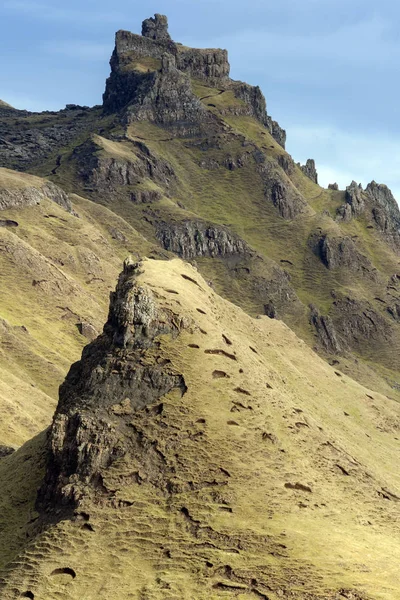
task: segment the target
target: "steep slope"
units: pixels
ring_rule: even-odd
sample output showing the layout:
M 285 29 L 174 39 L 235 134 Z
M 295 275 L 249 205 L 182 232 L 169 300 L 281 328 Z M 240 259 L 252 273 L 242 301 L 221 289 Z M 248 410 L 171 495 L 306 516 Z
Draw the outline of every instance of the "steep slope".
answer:
M 214 283 L 216 290 L 254 316 L 261 312 L 283 320 L 321 354 L 363 383 L 386 394 L 399 397 L 400 301 L 398 267 L 400 212 L 389 189 L 372 181 L 365 191 L 353 182 L 344 192 L 333 185 L 327 191 L 317 185 L 317 170 L 313 160 L 298 166 L 285 151 L 286 132 L 269 116 L 261 89 L 230 79 L 228 56 L 225 50 L 187 48 L 173 41 L 168 32 L 166 18 L 160 15 L 144 22 L 142 36 L 119 30 L 111 62 L 111 75 L 107 81 L 103 107 L 88 108 L 71 105 L 58 113 L 39 114 L 19 112 L 17 121 L 7 113 L 0 115 L 0 158 L 3 164 L 49 178 L 67 191 L 87 197 L 118 214 L 153 243 L 188 260 L 195 260 L 203 275 Z
M 0 503 L 8 524 L 0 547 L 3 570 L 2 598 L 119 598 L 205 598 L 392 599 L 398 596 L 399 526 L 399 404 L 364 388 L 324 362 L 281 322 L 264 317 L 253 319 L 215 294 L 194 268 L 176 258 L 171 261 L 127 262 L 111 301 L 109 317 L 102 335 L 84 350 L 81 361 L 73 366 L 60 391 L 60 400 L 47 442 L 43 435 L 0 463 Z M 45 472 L 34 513 L 34 491 Z
M 105 209 L 77 196 L 69 196 L 49 181 L 0 168 L 0 269 L 1 275 L 0 298 L 0 408 L 3 422 L 0 433 L 0 445 L 19 445 L 48 425 L 55 406 L 59 386 L 72 362 L 77 359 L 88 340 L 96 336 L 106 315 L 108 293 L 113 286 L 121 260 L 130 252 L 151 252 L 151 245 L 124 221 Z

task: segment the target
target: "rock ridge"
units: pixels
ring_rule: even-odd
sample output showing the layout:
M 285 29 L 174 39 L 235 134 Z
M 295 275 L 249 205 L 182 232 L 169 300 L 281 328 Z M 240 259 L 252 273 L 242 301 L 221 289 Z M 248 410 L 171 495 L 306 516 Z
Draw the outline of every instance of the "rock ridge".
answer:
M 157 340 L 161 335 L 175 337 L 189 324 L 159 305 L 151 288 L 136 283 L 141 271 L 141 263 L 126 259 L 115 292 L 111 293 L 109 315 L 102 334 L 84 349 L 81 360 L 73 365 L 60 389 L 59 402 L 48 437 L 48 456 L 45 480 L 38 494 L 37 507 L 41 513 L 51 515 L 56 510 L 70 514 L 87 492 L 95 497 L 105 495 L 101 480 L 101 470 L 110 467 L 115 461 L 138 451 L 140 443 L 129 424 L 134 413 L 156 403 L 161 397 L 175 389 L 183 395 L 186 389 L 184 379 L 161 356 Z

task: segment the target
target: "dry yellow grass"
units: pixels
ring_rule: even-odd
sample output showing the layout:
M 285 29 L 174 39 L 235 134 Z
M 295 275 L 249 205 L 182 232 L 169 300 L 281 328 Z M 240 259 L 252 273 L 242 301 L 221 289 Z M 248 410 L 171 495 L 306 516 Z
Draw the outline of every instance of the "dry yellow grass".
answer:
M 184 375 L 188 390 L 183 398 L 173 393 L 163 399 L 162 416 L 144 411 L 132 419 L 176 471 L 176 488 L 167 494 L 146 481 L 146 465 L 121 460 L 103 474 L 105 488 L 114 492 L 114 502 L 95 506 L 90 499 L 80 509 L 90 515 L 90 521 L 62 522 L 30 542 L 7 574 L 2 599 L 13 599 L 27 590 L 42 600 L 170 599 L 271 598 L 342 598 L 331 591 L 355 590 L 372 600 L 396 600 L 399 596 L 398 565 L 400 560 L 399 515 L 400 405 L 369 390 L 329 366 L 281 322 L 263 317 L 253 320 L 240 309 L 217 296 L 194 268 L 177 259 L 167 262 L 146 260 L 137 284 L 152 291 L 158 302 L 188 324 L 176 339 L 161 337 L 161 357 L 171 361 L 171 368 Z M 0 501 L 5 515 L 12 510 L 9 488 L 0 485 Z M 17 462 L 19 453 L 3 462 L 0 483 Z M 140 482 L 128 483 L 134 472 L 140 472 Z M 72 569 L 76 575 L 74 579 L 64 569 Z M 3 549 L 2 563 L 6 562 L 7 551 Z
M 53 202 L 45 200 L 38 206 L 1 211 L 1 218 L 15 220 L 20 224 L 17 228 L 0 228 L 0 410 L 4 426 L 0 429 L 0 444 L 20 445 L 48 425 L 57 400 L 58 388 L 71 364 L 78 359 L 87 339 L 78 332 L 77 324 L 81 322 L 89 323 L 100 333 L 107 314 L 109 292 L 113 287 L 122 261 L 129 252 L 141 254 L 150 251 L 151 245 L 122 219 L 107 209 L 77 196 L 72 196 L 74 208 L 79 214 L 79 218 L 69 214 Z M 0 169 L 0 188 L 42 187 L 46 181 L 36 177 Z

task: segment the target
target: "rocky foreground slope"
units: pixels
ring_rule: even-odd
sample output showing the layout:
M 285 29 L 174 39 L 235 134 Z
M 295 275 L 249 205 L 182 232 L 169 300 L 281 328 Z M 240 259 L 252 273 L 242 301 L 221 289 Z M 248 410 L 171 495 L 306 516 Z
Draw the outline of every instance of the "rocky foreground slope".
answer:
M 388 187 L 373 181 L 364 189 L 354 181 L 342 192 L 335 183 L 321 189 L 314 160 L 298 166 L 285 151 L 286 132 L 269 116 L 261 89 L 231 79 L 227 51 L 191 49 L 171 40 L 166 18 L 160 15 L 143 22 L 142 35 L 118 31 L 102 107 L 68 106 L 60 112 L 29 113 L 0 103 L 0 406 L 0 566 L 1 598 L 67 599 L 264 598 L 391 600 L 398 597 L 399 418 L 400 304 L 400 211 Z M 106 326 L 108 298 L 126 255 L 131 254 L 113 294 Z
M 5 519 L 0 547 L 0 564 L 9 564 L 3 574 L 1 598 L 175 598 L 205 598 L 392 599 L 398 593 L 399 523 L 399 404 L 366 389 L 324 362 L 281 322 L 264 317 L 253 319 L 215 294 L 196 269 L 178 259 L 170 261 L 127 261 L 111 300 L 109 316 L 102 334 L 84 350 L 81 361 L 73 365 L 60 391 L 60 399 L 51 429 L 0 463 L 0 502 Z M 38 496 L 25 490 L 40 487 Z

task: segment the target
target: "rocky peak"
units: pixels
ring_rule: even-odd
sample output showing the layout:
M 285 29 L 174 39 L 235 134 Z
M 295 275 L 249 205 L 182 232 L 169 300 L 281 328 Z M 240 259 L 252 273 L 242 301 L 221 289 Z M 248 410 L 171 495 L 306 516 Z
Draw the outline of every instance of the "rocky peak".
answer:
M 168 32 L 168 20 L 165 15 L 155 14 L 154 18 L 149 18 L 143 21 L 142 26 L 142 36 L 158 41 L 170 41 L 171 38 Z
M 261 122 L 280 145 L 285 148 L 286 132 L 267 114 L 265 99 L 260 89 L 241 82 L 230 80 L 230 67 L 227 50 L 214 48 L 202 49 L 189 48 L 174 42 L 169 35 L 167 17 L 157 14 L 143 22 L 142 35 L 137 35 L 128 31 L 121 30 L 116 33 L 116 43 L 110 62 L 111 74 L 107 81 L 103 101 L 104 110 L 109 113 L 123 111 L 125 120 L 147 120 L 163 125 L 178 124 L 180 135 L 193 135 L 196 129 L 193 125 L 202 127 L 204 123 L 212 121 L 212 115 L 201 104 L 192 89 L 192 79 L 208 87 L 217 88 L 220 92 L 231 89 L 236 97 L 242 100 L 244 104 L 241 114 L 252 116 Z
M 350 185 L 346 187 L 345 197 L 346 203 L 338 209 L 338 213 L 341 218 L 346 221 L 350 220 L 354 217 L 359 217 L 363 213 L 365 208 L 365 204 L 363 196 L 363 189 L 361 185 L 362 184 L 358 184 L 353 180 Z
M 306 163 L 305 165 L 301 165 L 300 167 L 304 174 L 315 183 L 318 184 L 318 174 L 316 169 L 315 160 L 311 159 L 307 159 Z
M 372 212 L 376 223 L 381 230 L 385 232 L 390 231 L 395 232 L 399 232 L 400 228 L 400 211 L 397 203 L 390 189 L 385 184 L 379 184 L 374 181 L 368 184 L 365 191 L 373 203 Z
M 91 494 L 104 495 L 101 483 L 101 470 L 109 467 L 118 459 L 138 453 L 137 440 L 128 425 L 135 412 L 143 409 L 174 389 L 185 392 L 185 380 L 169 366 L 170 361 L 163 358 L 157 338 L 161 335 L 174 338 L 187 324 L 167 309 L 159 305 L 154 294 L 149 286 L 138 281 L 142 271 L 142 263 L 126 259 L 115 292 L 111 293 L 109 315 L 102 334 L 84 349 L 81 360 L 73 365 L 60 390 L 58 405 L 49 435 L 48 446 L 49 453 L 45 480 L 38 496 L 37 504 L 40 511 L 51 512 L 61 509 L 67 512 L 78 505 L 90 485 Z

